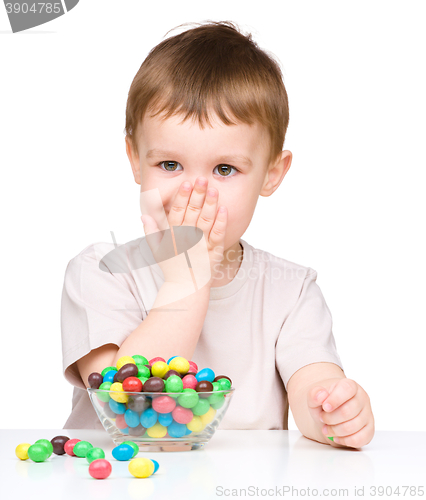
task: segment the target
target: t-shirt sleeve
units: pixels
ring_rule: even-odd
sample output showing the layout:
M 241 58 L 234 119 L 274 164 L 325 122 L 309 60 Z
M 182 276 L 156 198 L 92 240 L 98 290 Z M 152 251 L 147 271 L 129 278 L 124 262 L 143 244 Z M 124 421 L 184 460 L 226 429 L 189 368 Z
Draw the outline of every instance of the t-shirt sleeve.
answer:
M 89 247 L 68 262 L 65 274 L 61 302 L 61 330 L 64 377 L 73 385 L 82 389 L 86 389 L 78 371 L 75 362 L 93 350 L 106 344 L 111 343 L 120 346 L 128 336 L 142 322 L 142 314 L 135 297 L 122 275 L 113 273 L 99 268 L 99 263 L 102 257 L 95 250 Z
M 336 364 L 343 370 L 342 362 L 337 352 L 335 340 L 332 331 L 332 316 L 317 282 L 317 272 L 309 267 L 299 295 L 294 306 L 282 325 L 276 344 L 276 365 L 284 384 L 286 391 L 289 379 L 299 369 L 309 364 L 320 362 L 328 362 Z

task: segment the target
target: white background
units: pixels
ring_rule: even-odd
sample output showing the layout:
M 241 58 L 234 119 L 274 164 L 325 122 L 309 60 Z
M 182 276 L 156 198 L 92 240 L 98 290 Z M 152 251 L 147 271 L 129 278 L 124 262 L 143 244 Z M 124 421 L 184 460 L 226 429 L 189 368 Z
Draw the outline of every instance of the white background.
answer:
M 280 61 L 290 103 L 290 123 L 284 148 L 293 151 L 293 165 L 278 190 L 269 198 L 260 198 L 252 222 L 243 239 L 255 247 L 318 271 L 318 282 L 333 316 L 333 331 L 347 377 L 355 380 L 370 394 L 377 430 L 426 430 L 425 355 L 425 127 L 425 8 L 423 2 L 360 1 L 260 2 L 224 1 L 206 2 L 82 0 L 69 14 L 26 32 L 12 34 L 4 8 L 0 5 L 0 116 L 2 311 L 1 343 L 2 389 L 0 420 L 1 428 L 62 428 L 71 410 L 72 386 L 63 378 L 60 321 L 60 303 L 65 270 L 69 260 L 91 243 L 111 240 L 111 230 L 120 244 L 143 236 L 139 204 L 139 186 L 135 183 L 125 151 L 124 133 L 126 100 L 131 81 L 148 53 L 171 29 L 185 22 L 233 20 L 260 45 Z M 297 429 L 291 416 L 288 428 Z M 171 37 L 190 26 L 172 31 Z

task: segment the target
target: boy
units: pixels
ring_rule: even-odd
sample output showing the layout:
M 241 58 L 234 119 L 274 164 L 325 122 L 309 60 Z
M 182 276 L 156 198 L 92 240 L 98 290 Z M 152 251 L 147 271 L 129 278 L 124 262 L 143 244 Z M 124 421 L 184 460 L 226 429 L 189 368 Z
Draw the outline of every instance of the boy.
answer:
M 259 195 L 268 197 L 278 188 L 290 166 L 293 154 L 282 150 L 289 119 L 287 95 L 278 64 L 230 22 L 210 22 L 165 40 L 150 51 L 131 84 L 126 111 L 126 149 L 136 183 L 140 185 L 145 237 L 115 248 L 118 267 L 108 264 L 107 254 L 114 248 L 107 244 L 90 245 L 68 263 L 62 298 L 62 334 L 65 378 L 74 385 L 73 410 L 64 428 L 102 428 L 87 395 L 88 375 L 114 364 L 124 355 L 142 354 L 149 359 L 161 355 L 165 360 L 177 354 L 231 378 L 236 391 L 219 429 L 287 429 L 289 405 L 299 430 L 308 438 L 331 446 L 359 448 L 370 442 L 375 432 L 369 396 L 359 384 L 345 377 L 332 332 L 332 317 L 316 281 L 316 271 L 256 249 L 241 239 L 252 218 Z M 203 234 L 198 252 L 190 257 L 193 268 L 184 271 L 185 254 L 170 260 L 158 258 L 169 226 L 175 233 L 181 225 L 193 227 Z M 148 244 L 159 266 L 151 265 L 141 250 L 144 239 Z M 197 283 L 197 261 L 207 273 Z

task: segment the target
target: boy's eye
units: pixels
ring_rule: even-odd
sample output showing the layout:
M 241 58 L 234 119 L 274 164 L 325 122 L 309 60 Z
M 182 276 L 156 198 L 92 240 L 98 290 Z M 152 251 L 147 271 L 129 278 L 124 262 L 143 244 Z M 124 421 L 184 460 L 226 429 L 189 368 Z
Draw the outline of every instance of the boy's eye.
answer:
M 178 162 L 174 161 L 163 161 L 158 164 L 158 165 L 163 166 L 163 164 L 165 164 L 164 169 L 168 171 L 175 171 L 178 169 L 174 168 L 176 165 L 180 165 Z
M 224 177 L 229 176 L 233 176 L 238 171 L 235 167 L 223 164 L 217 166 L 214 170 L 218 169 L 218 172 L 220 176 Z M 178 162 L 174 161 L 163 161 L 157 164 L 165 170 L 171 172 L 179 170 L 177 168 L 178 165 L 181 166 Z M 235 173 L 231 175 L 232 171 L 231 169 L 232 169 L 236 172 Z

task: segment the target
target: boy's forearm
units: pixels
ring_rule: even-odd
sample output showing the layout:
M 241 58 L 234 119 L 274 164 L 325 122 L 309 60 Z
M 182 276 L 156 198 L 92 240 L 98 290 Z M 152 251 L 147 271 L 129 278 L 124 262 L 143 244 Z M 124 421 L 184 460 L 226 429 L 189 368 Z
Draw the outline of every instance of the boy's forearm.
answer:
M 181 294 L 183 285 L 164 282 L 158 293 L 152 308 L 145 319 L 125 340 L 117 352 L 114 361 L 114 366 L 120 357 L 140 354 L 149 359 L 160 356 L 167 361 L 170 357 L 178 355 L 190 360 L 195 350 L 203 326 L 209 303 L 210 291 L 210 286 L 206 285 L 193 293 L 171 303 L 169 301 Z
M 297 426 L 300 432 L 307 438 L 326 444 L 334 444 L 321 432 L 324 425 L 321 421 L 315 422 L 309 411 L 308 404 L 308 395 L 310 390 L 317 386 L 327 385 L 329 382 L 338 380 L 345 377 L 343 374 L 342 375 L 334 378 L 326 378 L 317 380 L 301 389 L 293 396 L 291 404 L 291 410 Z

